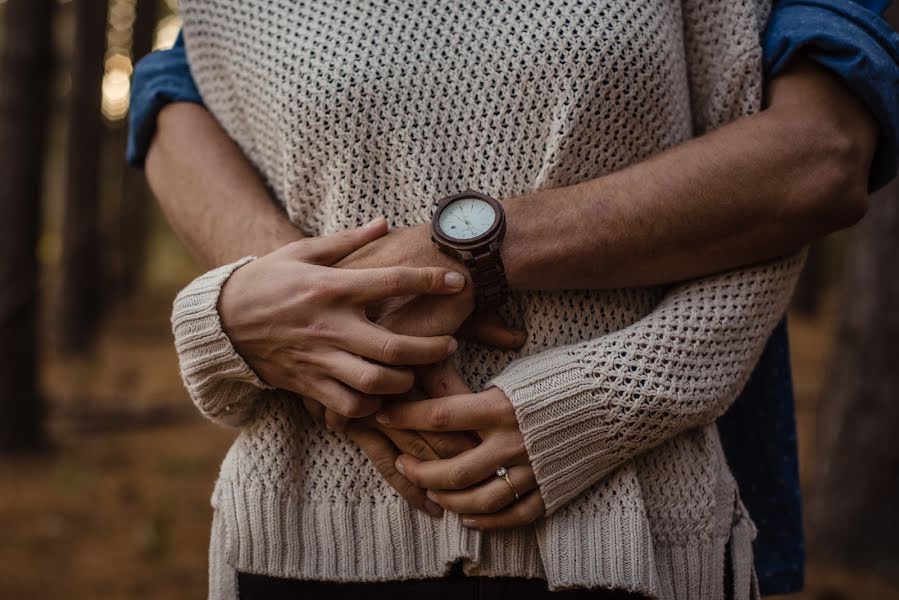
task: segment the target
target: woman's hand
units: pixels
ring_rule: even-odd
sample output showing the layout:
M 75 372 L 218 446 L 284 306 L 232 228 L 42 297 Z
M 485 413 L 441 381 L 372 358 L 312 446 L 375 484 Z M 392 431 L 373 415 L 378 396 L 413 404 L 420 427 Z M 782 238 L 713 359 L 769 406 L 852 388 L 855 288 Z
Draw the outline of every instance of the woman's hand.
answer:
M 379 218 L 365 226 L 331 235 L 294 242 L 235 271 L 223 287 L 218 305 L 223 328 L 237 351 L 266 383 L 319 402 L 334 412 L 345 417 L 365 417 L 379 408 L 380 400 L 372 395 L 406 393 L 414 383 L 413 372 L 398 365 L 419 365 L 441 361 L 454 352 L 458 344 L 451 336 L 419 337 L 396 334 L 367 320 L 366 306 L 397 296 L 458 294 L 465 286 L 464 275 L 446 268 L 391 267 L 353 270 L 336 269 L 329 266 L 387 233 L 387 222 Z
M 425 490 L 413 484 L 396 469 L 396 461 L 401 454 L 408 454 L 420 460 L 434 460 L 454 457 L 477 446 L 478 438 L 470 432 L 419 432 L 383 427 L 372 417 L 352 420 L 346 430 L 346 436 L 359 447 L 388 484 L 392 487 L 413 507 L 436 517 L 443 515 L 443 508 L 428 499 Z M 448 377 L 450 369 L 455 374 L 455 369 L 450 360 L 419 369 L 425 389 L 414 388 L 402 398 L 392 397 L 389 402 L 413 402 L 426 398 L 437 389 L 443 396 L 447 393 L 464 393 L 470 391 L 460 376 Z M 326 420 L 334 414 L 317 402 L 303 399 L 307 410 L 317 421 Z
M 370 315 L 376 322 L 392 331 L 409 335 L 424 336 L 460 333 L 492 347 L 509 350 L 520 348 L 527 339 L 526 332 L 510 329 L 494 312 L 474 311 L 475 306 L 473 286 L 469 284 L 462 293 L 451 296 L 431 296 L 411 298 L 391 298 L 370 307 Z M 430 228 L 427 224 L 413 227 L 393 230 L 387 235 L 361 248 L 337 263 L 338 267 L 352 269 L 394 266 L 430 267 L 434 266 L 465 271 L 464 267 L 456 260 L 439 251 L 430 238 Z
M 396 462 L 399 456 L 404 453 L 415 457 L 420 460 L 434 460 L 453 457 L 476 446 L 477 442 L 471 435 L 462 433 L 442 434 L 420 434 L 416 432 L 386 428 L 368 419 L 352 420 L 346 432 L 347 437 L 360 448 L 387 483 L 414 508 L 424 511 L 435 517 L 440 517 L 444 511 L 442 507 L 428 499 L 425 490 L 412 483 L 396 469 Z
M 428 498 L 445 509 L 462 514 L 465 527 L 481 529 L 509 528 L 530 524 L 545 513 L 545 509 L 511 403 L 501 389 L 491 388 L 480 393 L 459 394 L 385 407 L 375 419 L 386 428 L 438 432 L 475 431 L 482 441 L 476 447 L 451 458 L 423 461 L 406 453 L 397 457 L 396 470 L 415 486 L 426 489 Z M 501 467 L 505 466 L 511 485 L 496 473 Z

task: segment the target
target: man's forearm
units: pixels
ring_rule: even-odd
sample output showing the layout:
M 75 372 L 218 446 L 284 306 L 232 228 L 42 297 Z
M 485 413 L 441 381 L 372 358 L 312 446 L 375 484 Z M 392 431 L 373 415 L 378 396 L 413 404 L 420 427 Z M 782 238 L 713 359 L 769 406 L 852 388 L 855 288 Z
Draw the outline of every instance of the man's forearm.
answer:
M 835 78 L 818 67 L 801 63 L 772 84 L 769 110 L 737 121 L 613 174 L 565 188 L 543 191 L 507 201 L 508 230 L 503 255 L 510 286 L 528 289 L 608 288 L 666 283 L 725 270 L 788 253 L 825 234 L 853 223 L 865 212 L 867 172 L 877 136 L 876 124 L 862 103 L 853 97 Z
M 273 202 L 260 176 L 238 147 L 205 108 L 190 103 L 174 103 L 163 109 L 158 116 L 157 131 L 146 159 L 146 174 L 151 187 L 166 217 L 178 236 L 198 261 L 207 267 L 219 266 L 247 255 L 263 255 L 304 236 L 291 223 L 282 209 Z
M 749 264 L 789 252 L 830 231 L 850 224 L 864 212 L 866 172 L 876 139 L 876 125 L 864 107 L 836 79 L 817 68 L 802 65 L 772 84 L 770 108 L 613 174 L 565 188 L 537 192 L 507 202 L 509 229 L 502 253 L 512 287 L 542 289 L 607 288 L 666 283 Z M 147 176 L 172 227 L 197 258 L 208 266 L 223 264 L 248 254 L 262 255 L 303 236 L 273 202 L 255 169 L 205 108 L 187 104 L 173 104 L 160 112 L 158 130 L 147 159 Z M 426 228 L 421 228 L 417 243 L 400 245 L 409 256 L 394 256 L 394 263 L 444 264 L 446 259 L 431 245 Z

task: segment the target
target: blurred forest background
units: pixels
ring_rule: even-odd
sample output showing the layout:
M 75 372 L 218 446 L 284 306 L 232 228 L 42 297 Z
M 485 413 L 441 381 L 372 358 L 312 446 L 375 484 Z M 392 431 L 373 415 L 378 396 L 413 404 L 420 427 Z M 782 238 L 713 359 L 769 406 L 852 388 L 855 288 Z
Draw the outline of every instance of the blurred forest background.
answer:
M 174 295 L 198 270 L 166 226 L 139 172 L 126 169 L 123 160 L 131 76 L 134 63 L 150 51 L 171 46 L 180 27 L 176 0 L 0 0 L 0 351 L 0 598 L 199 598 L 205 595 L 209 497 L 219 464 L 234 434 L 199 419 L 181 386 L 167 320 Z M 804 599 L 899 598 L 899 393 L 899 194 L 894 184 L 872 198 L 870 214 L 857 226 L 815 245 L 790 317 L 810 562 Z

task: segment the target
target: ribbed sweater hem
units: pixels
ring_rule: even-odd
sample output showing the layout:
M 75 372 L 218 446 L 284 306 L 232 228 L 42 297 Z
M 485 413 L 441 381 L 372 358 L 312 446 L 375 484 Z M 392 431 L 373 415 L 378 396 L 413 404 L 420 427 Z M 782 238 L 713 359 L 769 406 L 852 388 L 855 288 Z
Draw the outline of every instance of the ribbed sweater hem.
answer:
M 672 545 L 654 544 L 647 519 L 638 507 L 601 515 L 563 510 L 536 526 L 540 556 L 533 551 L 533 539 L 527 531 L 502 533 L 503 539 L 490 544 L 490 534 L 464 529 L 458 516 L 449 512 L 438 520 L 408 507 L 402 499 L 351 500 L 313 500 L 291 491 L 258 484 L 241 485 L 220 478 L 213 501 L 216 510 L 210 554 L 210 599 L 234 598 L 234 571 L 301 580 L 368 582 L 439 578 L 447 575 L 453 563 L 462 561 L 466 574 L 479 576 L 545 578 L 551 591 L 577 587 L 621 589 L 642 593 L 652 598 L 687 600 L 716 600 L 724 598 L 724 563 L 729 540 L 735 574 L 736 600 L 754 598 L 742 584 L 744 573 L 752 577 L 751 525 L 738 520 L 729 536 Z
M 237 352 L 223 329 L 218 310 L 218 302 L 222 288 L 232 273 L 255 259 L 247 257 L 212 270 L 198 277 L 178 294 L 174 303 L 171 323 L 183 381 L 191 398 L 203 415 L 220 424 L 228 426 L 240 426 L 248 421 L 259 392 L 272 388 L 263 382 Z

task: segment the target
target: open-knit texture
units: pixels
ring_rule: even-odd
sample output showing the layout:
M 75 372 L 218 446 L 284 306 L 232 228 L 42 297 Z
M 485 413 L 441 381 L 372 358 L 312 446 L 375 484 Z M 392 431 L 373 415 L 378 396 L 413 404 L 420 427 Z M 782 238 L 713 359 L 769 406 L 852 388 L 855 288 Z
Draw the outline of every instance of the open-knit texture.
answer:
M 769 335 L 785 308 L 802 262 L 799 256 L 672 286 L 604 291 L 514 292 L 505 314 L 531 336 L 521 352 L 502 352 L 464 343 L 455 358 L 474 389 L 496 384 L 514 404 L 549 515 L 530 528 L 481 533 L 464 529 L 457 514 L 435 519 L 409 508 L 351 442 L 315 423 L 291 394 L 266 388 L 222 334 L 215 307 L 222 284 L 245 260 L 205 274 L 181 292 L 174 306 L 173 325 L 186 387 L 202 412 L 215 421 L 244 427 L 225 459 L 212 499 L 215 510 L 210 555 L 210 597 L 235 597 L 235 570 L 292 578 L 361 581 L 440 577 L 459 559 L 468 574 L 546 578 L 551 589 L 579 586 L 624 588 L 662 599 L 724 599 L 725 555 L 731 555 L 735 599 L 756 597 L 750 545 L 754 532 L 727 467 L 714 423 L 743 387 Z M 182 0 L 188 58 L 205 103 L 262 174 L 293 222 L 309 235 L 329 234 L 384 214 L 396 228 L 429 222 L 437 199 L 470 187 L 503 199 L 587 180 L 619 169 L 761 107 L 761 34 L 769 7 L 761 0 L 537 0 L 525 2 L 430 0 L 415 2 L 308 0 Z

